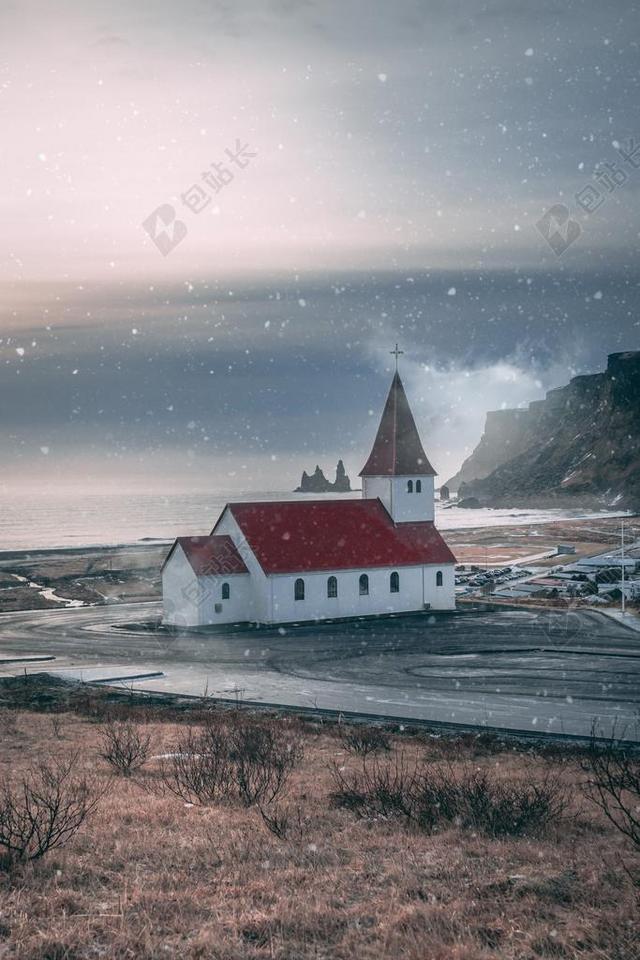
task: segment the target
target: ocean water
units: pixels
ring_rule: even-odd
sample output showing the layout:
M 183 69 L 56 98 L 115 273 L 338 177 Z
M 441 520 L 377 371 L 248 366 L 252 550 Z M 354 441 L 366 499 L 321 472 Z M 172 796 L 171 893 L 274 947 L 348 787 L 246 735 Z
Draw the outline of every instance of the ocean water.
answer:
M 119 493 L 90 494 L 64 493 L 41 497 L 13 492 L 0 496 L 0 553 L 7 551 L 135 543 L 147 539 L 171 540 L 180 535 L 199 535 L 209 533 L 225 504 L 230 500 L 300 499 L 302 495 L 279 491 L 248 492 L 224 491 L 208 493 L 175 494 Z M 623 515 L 610 513 L 591 513 L 563 510 L 474 509 L 442 508 L 436 503 L 436 522 L 441 530 L 473 527 L 536 524 L 556 519 Z M 361 493 L 355 492 L 346 497 L 359 498 Z

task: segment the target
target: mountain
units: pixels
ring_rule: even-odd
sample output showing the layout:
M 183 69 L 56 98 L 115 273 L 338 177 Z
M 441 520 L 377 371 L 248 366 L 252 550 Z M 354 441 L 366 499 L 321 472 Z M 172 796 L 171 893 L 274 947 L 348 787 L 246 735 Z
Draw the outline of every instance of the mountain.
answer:
M 454 492 L 459 490 L 461 484 L 487 477 L 499 466 L 526 450 L 526 432 L 524 422 L 528 415 L 528 411 L 523 409 L 504 409 L 487 413 L 484 432 L 479 444 L 465 461 L 459 471 L 444 485 Z
M 544 400 L 532 402 L 527 409 L 488 412 L 484 434 L 475 450 L 447 485 L 458 490 L 459 499 L 475 497 L 485 506 L 610 505 L 640 507 L 640 351 L 610 354 L 605 372 L 573 378 L 568 385 L 548 392 Z
M 305 470 L 302 475 L 300 486 L 296 488 L 295 492 L 311 492 L 315 493 L 334 492 L 348 492 L 351 490 L 350 479 L 346 473 L 342 459 L 339 459 L 336 469 L 336 477 L 333 483 L 326 478 L 321 468 L 317 465 L 313 474 L 309 475 Z

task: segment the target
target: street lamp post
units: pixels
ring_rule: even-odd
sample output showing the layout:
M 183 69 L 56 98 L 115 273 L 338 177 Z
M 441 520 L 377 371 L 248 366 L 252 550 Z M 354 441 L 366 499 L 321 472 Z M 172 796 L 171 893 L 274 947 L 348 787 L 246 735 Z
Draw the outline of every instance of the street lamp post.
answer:
M 622 577 L 621 582 L 622 593 L 621 600 L 621 610 L 622 616 L 625 616 L 625 548 L 624 525 L 624 519 L 621 522 L 621 557 L 622 561 L 621 566 Z

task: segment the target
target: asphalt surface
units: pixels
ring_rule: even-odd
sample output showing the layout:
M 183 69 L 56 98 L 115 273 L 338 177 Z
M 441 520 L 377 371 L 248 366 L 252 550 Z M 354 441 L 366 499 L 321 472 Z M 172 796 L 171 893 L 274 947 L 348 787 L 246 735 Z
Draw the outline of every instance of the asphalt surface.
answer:
M 391 717 L 494 726 L 543 733 L 588 734 L 595 719 L 605 735 L 615 723 L 629 737 L 639 738 L 637 722 L 640 705 L 640 634 L 595 611 L 568 614 L 507 610 L 490 613 L 460 612 L 453 615 L 414 615 L 390 619 L 218 633 L 172 634 L 148 628 L 159 618 L 159 603 L 97 607 L 0 614 L 0 675 L 47 670 L 88 680 L 121 680 L 141 689 L 200 695 L 205 693 L 237 699 L 380 714 Z M 29 663 L 14 659 L 31 656 L 56 657 L 53 661 Z

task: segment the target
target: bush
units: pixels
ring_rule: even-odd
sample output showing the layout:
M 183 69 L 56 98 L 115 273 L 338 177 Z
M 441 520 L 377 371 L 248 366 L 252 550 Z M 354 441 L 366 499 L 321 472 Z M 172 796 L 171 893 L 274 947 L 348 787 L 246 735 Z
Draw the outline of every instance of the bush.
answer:
M 101 733 L 102 745 L 101 755 L 112 767 L 116 771 L 124 776 L 129 776 L 141 768 L 149 759 L 151 736 L 142 735 L 136 725 L 130 722 L 109 721 L 104 727 Z
M 361 770 L 358 774 L 350 773 L 335 765 L 331 769 L 335 790 L 331 796 L 333 803 L 351 810 L 361 817 L 385 817 L 401 815 L 409 819 L 414 819 L 415 799 L 419 790 L 420 772 L 418 763 L 408 764 L 403 753 L 394 755 L 392 760 L 382 763 L 376 758 L 371 761 L 363 759 Z
M 161 782 L 172 793 L 184 801 L 202 804 L 214 803 L 225 799 L 238 798 L 247 806 L 257 803 L 269 804 L 280 796 L 293 769 L 302 758 L 302 749 L 298 740 L 285 737 L 274 725 L 243 721 L 229 727 L 210 722 L 202 728 L 189 728 L 176 744 L 174 752 L 164 761 L 161 770 Z
M 388 735 L 381 729 L 373 727 L 356 726 L 342 726 L 341 731 L 341 741 L 346 749 L 359 756 L 365 757 L 372 753 L 379 751 L 390 751 L 390 741 Z
M 65 763 L 45 764 L 30 771 L 15 783 L 5 782 L 0 785 L 0 847 L 10 861 L 25 861 L 37 859 L 45 855 L 48 851 L 61 846 L 74 836 L 97 805 L 100 796 L 91 787 L 86 778 L 73 776 L 75 758 Z
M 607 818 L 636 848 L 640 848 L 640 756 L 637 745 L 631 745 L 618 738 L 614 729 L 610 738 L 604 741 L 597 737 L 593 730 L 589 750 L 583 762 L 583 768 L 588 773 L 585 788 L 588 799 L 603 811 Z
M 352 810 L 360 817 L 400 817 L 424 830 L 431 831 L 441 823 L 455 823 L 464 827 L 480 830 L 492 836 L 515 836 L 539 832 L 563 816 L 568 804 L 567 798 L 559 781 L 547 778 L 539 784 L 519 781 L 505 782 L 494 779 L 482 772 L 474 771 L 458 776 L 449 768 L 441 769 L 426 768 L 418 760 L 409 765 L 401 754 L 388 762 L 363 760 L 361 772 L 348 774 L 334 766 L 332 773 L 336 789 L 331 797 L 334 803 Z
M 171 755 L 163 759 L 161 767 L 161 781 L 168 791 L 185 802 L 207 805 L 228 798 L 231 792 L 233 783 L 233 767 L 229 754 L 227 737 L 210 724 L 203 728 L 188 728 L 179 738 Z
M 556 778 L 546 777 L 541 783 L 492 781 L 485 773 L 477 772 L 467 777 L 458 787 L 460 794 L 460 815 L 465 825 L 476 828 L 492 836 L 516 836 L 542 832 L 546 827 L 562 818 L 568 806 L 568 797 L 560 782 Z
M 264 824 L 271 833 L 281 840 L 294 840 L 301 841 L 304 833 L 304 821 L 301 808 L 299 805 L 294 808 L 290 806 L 285 807 L 275 804 L 265 806 L 258 804 L 258 809 Z
M 280 795 L 293 769 L 302 758 L 302 749 L 299 741 L 286 738 L 271 725 L 249 723 L 238 725 L 233 732 L 231 739 L 231 754 L 234 770 L 234 777 L 240 798 L 247 806 L 257 803 L 270 803 Z

